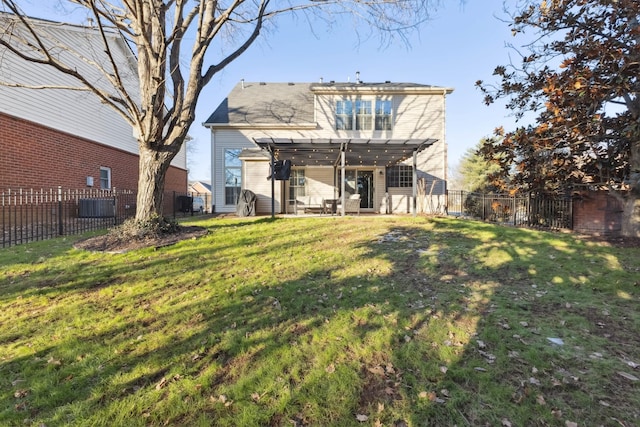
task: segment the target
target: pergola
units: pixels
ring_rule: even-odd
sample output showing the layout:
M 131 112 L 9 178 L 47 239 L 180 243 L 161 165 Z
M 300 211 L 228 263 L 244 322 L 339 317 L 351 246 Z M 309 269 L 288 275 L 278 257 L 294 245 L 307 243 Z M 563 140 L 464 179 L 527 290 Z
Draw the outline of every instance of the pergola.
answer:
M 333 166 L 335 170 L 339 167 L 344 177 L 345 166 L 360 166 L 389 167 L 411 158 L 413 159 L 413 214 L 416 215 L 417 177 L 417 154 L 438 140 L 432 138 L 416 139 L 395 139 L 335 138 L 254 138 L 254 142 L 261 148 L 269 153 L 271 159 L 272 171 L 276 160 L 290 160 L 294 166 Z M 344 179 L 340 183 L 341 187 L 342 209 L 340 214 L 344 216 L 345 196 L 345 186 Z M 272 216 L 275 216 L 275 183 L 272 179 Z

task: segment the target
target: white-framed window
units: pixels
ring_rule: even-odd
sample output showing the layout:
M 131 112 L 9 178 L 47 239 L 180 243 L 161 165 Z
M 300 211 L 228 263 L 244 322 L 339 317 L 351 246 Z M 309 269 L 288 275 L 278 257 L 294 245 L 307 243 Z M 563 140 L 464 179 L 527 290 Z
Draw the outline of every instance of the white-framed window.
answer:
M 386 174 L 387 183 L 387 187 L 413 187 L 413 167 L 408 165 L 396 165 L 394 166 L 387 167 Z
M 375 105 L 375 130 L 392 130 L 392 104 L 390 100 L 377 99 Z
M 241 150 L 239 149 L 225 149 L 224 163 L 225 177 L 225 205 L 236 205 L 239 197 L 242 185 L 241 162 L 240 158 L 239 158 Z
M 375 105 L 373 99 L 366 99 L 356 98 L 355 100 L 343 99 L 336 101 L 336 130 L 372 130 L 375 122 L 375 130 L 392 130 L 393 117 L 392 104 L 391 100 L 375 99 Z
M 107 167 L 100 167 L 100 188 L 103 190 L 110 190 L 111 188 L 111 168 Z
M 336 130 L 353 130 L 353 102 L 350 100 L 338 100 L 336 103 Z
M 289 180 L 289 199 L 294 201 L 297 197 L 306 195 L 305 182 L 305 173 L 304 169 L 292 169 Z
M 357 99 L 355 103 L 356 107 L 356 125 L 355 130 L 371 130 L 372 126 L 372 104 L 371 100 L 367 100 Z

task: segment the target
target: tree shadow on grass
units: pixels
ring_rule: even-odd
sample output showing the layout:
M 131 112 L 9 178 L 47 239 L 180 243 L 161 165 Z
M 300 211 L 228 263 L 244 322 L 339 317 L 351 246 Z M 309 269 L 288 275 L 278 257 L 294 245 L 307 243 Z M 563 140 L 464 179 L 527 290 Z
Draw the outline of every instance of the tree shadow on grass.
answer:
M 2 416 L 16 424 L 23 420 L 74 425 L 359 425 L 358 415 L 386 425 L 495 425 L 509 418 L 515 425 L 560 423 L 552 408 L 562 411 L 565 418 L 582 414 L 573 397 L 593 390 L 572 383 L 573 353 L 549 346 L 545 337 L 560 332 L 551 321 L 534 320 L 540 308 L 550 304 L 550 318 L 558 300 L 582 298 L 575 286 L 584 272 L 551 268 L 569 256 L 588 256 L 568 253 L 562 240 L 541 239 L 542 235 L 485 225 L 421 220 L 384 221 L 360 219 L 349 221 L 322 220 L 332 223 L 287 220 L 284 234 L 281 222 L 269 222 L 253 227 L 227 225 L 206 239 L 152 252 L 142 251 L 104 261 L 87 260 L 95 271 L 78 278 L 66 277 L 64 269 L 51 272 L 62 288 L 50 289 L 48 310 L 61 310 L 56 316 L 40 318 L 56 325 L 47 331 L 51 340 L 47 345 L 35 341 L 46 339 L 23 319 L 25 335 L 9 332 L 0 343 L 12 351 L 0 363 Z M 141 287 L 136 271 L 157 272 L 150 283 Z M 19 295 L 31 296 L 27 285 L 5 299 L 3 305 Z M 613 406 L 598 419 L 608 420 L 623 408 Z M 595 300 L 588 307 L 583 300 L 572 306 L 584 311 L 598 306 Z M 69 321 L 64 312 L 78 312 L 81 320 Z M 38 283 L 49 277 L 42 271 L 31 278 Z M 549 404 L 532 404 L 541 394 Z M 626 338 L 629 324 L 620 328 Z M 579 338 L 562 336 L 568 342 Z

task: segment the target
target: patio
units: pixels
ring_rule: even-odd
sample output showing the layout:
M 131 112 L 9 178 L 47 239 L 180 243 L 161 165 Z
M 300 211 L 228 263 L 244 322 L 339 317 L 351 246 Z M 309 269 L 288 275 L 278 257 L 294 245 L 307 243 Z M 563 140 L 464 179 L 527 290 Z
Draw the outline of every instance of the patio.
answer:
M 417 194 L 417 155 L 438 140 L 433 138 L 419 139 L 374 139 L 360 138 L 342 139 L 336 138 L 330 139 L 296 138 L 254 138 L 255 143 L 269 154 L 273 166 L 277 160 L 289 160 L 296 166 L 330 166 L 334 168 L 334 178 L 338 170 L 345 177 L 345 167 L 353 166 L 389 167 L 413 158 L 413 184 L 412 188 L 413 200 L 412 214 L 416 214 L 415 202 Z M 337 213 L 344 216 L 346 212 L 347 201 L 344 180 L 340 181 L 340 198 L 336 200 Z M 272 181 L 272 216 L 275 216 L 275 180 Z M 322 206 L 320 210 L 324 211 L 326 207 Z M 295 204 L 297 214 L 297 200 Z M 324 200 L 318 203 L 324 204 Z

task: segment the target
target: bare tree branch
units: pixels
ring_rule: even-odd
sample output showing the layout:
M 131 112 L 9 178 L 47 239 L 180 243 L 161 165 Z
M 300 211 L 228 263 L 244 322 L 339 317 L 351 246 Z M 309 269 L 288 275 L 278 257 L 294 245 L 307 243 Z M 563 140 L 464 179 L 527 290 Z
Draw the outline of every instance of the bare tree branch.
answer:
M 85 31 L 97 41 L 91 48 L 96 57 L 90 58 L 60 40 L 45 35 L 48 24 L 24 16 L 18 6 L 21 0 L 0 0 L 1 4 L 15 16 L 7 21 L 15 23 L 0 34 L 0 45 L 5 51 L 25 61 L 49 66 L 78 83 L 78 87 L 54 82 L 50 85 L 34 83 L 6 82 L 15 87 L 49 88 L 90 91 L 102 102 L 117 111 L 136 131 L 140 156 L 140 177 L 136 219 L 143 220 L 161 212 L 164 177 L 169 165 L 184 144 L 189 128 L 195 119 L 195 107 L 202 90 L 216 74 L 244 53 L 260 36 L 268 22 L 274 22 L 281 15 L 303 12 L 311 18 L 330 19 L 349 15 L 357 23 L 364 23 L 387 40 L 398 38 L 408 43 L 406 35 L 429 17 L 429 13 L 441 0 L 290 0 L 284 3 L 267 0 L 230 0 L 223 2 L 216 0 L 62 0 L 86 9 L 95 26 Z M 228 52 L 213 60 L 209 48 L 217 39 L 227 43 Z M 137 64 L 122 63 L 117 47 L 126 45 L 136 57 Z M 127 78 L 134 66 L 137 74 L 137 87 L 131 88 Z

